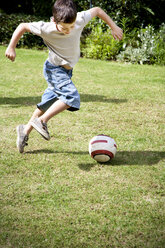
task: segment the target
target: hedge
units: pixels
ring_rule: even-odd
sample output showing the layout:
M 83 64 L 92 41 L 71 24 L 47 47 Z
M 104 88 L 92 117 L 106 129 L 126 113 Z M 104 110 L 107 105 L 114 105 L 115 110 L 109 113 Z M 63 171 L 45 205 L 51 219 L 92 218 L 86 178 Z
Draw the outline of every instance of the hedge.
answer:
M 37 21 L 42 20 L 41 18 L 34 16 L 30 15 L 26 15 L 18 14 L 17 15 L 13 14 L 9 15 L 5 14 L 0 14 L 0 44 L 3 45 L 8 45 L 12 36 L 13 33 L 17 26 L 21 23 L 33 22 Z M 45 46 L 41 38 L 30 33 L 25 33 L 21 39 L 20 40 L 17 47 L 23 47 L 30 48 L 35 47 L 40 49 L 44 47 Z

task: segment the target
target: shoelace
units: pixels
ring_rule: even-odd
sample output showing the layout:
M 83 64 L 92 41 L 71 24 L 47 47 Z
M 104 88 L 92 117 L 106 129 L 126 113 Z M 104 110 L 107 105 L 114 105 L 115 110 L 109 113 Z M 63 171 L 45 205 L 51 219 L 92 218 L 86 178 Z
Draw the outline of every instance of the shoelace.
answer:
M 28 142 L 28 138 L 27 134 L 24 138 L 23 143 L 22 141 L 23 146 L 27 146 L 28 145 L 27 140 Z
M 44 130 L 48 133 L 49 133 L 47 128 L 47 124 L 46 123 L 42 123 L 43 127 Z

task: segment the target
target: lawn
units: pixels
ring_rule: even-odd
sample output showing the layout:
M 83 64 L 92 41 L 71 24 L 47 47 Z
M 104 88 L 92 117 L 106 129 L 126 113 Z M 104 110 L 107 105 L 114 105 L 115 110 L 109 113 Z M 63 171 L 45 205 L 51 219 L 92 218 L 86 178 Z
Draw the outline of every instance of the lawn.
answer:
M 16 125 L 27 123 L 46 86 L 42 73 L 43 64 L 47 56 L 47 51 L 17 49 L 17 57 L 14 64 L 4 57 L 5 48 L 0 46 L 0 134 L 0 248 L 136 248 L 163 248 L 165 244 L 165 190 L 165 67 L 142 65 L 135 65 L 101 61 L 81 59 L 74 69 L 73 80 L 77 87 L 81 96 L 81 110 L 73 113 L 66 111 L 51 119 L 47 125 L 52 139 L 46 142 L 35 130 L 31 133 L 29 141 L 24 153 L 19 155 L 16 146 Z M 97 134 L 104 134 L 109 135 L 115 139 L 118 149 L 116 156 L 113 160 L 105 164 L 99 164 L 88 155 L 88 144 L 90 139 Z

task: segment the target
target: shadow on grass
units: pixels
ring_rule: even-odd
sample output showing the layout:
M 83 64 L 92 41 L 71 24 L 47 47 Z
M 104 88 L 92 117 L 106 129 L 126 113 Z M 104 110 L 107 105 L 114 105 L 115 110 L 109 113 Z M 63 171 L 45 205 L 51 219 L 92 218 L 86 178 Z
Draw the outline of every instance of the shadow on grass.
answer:
M 86 94 L 80 94 L 81 101 L 84 102 L 102 102 L 113 103 L 117 104 L 124 103 L 128 101 L 127 99 L 120 99 L 114 98 L 116 99 L 105 97 L 107 96 L 102 95 Z
M 103 164 L 106 165 L 111 165 L 115 166 L 130 165 L 154 165 L 158 163 L 162 160 L 165 159 L 165 152 L 153 151 L 118 151 L 115 158 L 111 161 Z M 86 151 L 58 151 L 46 149 L 42 149 L 40 150 L 36 150 L 27 152 L 25 153 L 35 154 L 42 153 L 53 154 L 51 153 L 60 154 L 71 154 L 79 156 L 80 155 L 88 155 L 90 154 Z M 92 163 L 80 163 L 78 165 L 80 169 L 88 171 L 93 167 L 96 165 Z
M 114 165 L 153 165 L 158 163 L 162 160 L 165 159 L 165 152 L 153 151 L 118 151 L 115 158 L 111 161 L 105 164 Z
M 27 154 L 43 154 L 41 153 L 50 154 L 70 154 L 79 156 L 80 155 L 88 155 L 90 154 L 86 151 L 58 151 L 47 149 L 43 149 L 39 150 L 36 150 L 24 152 Z M 79 168 L 82 170 L 86 171 L 90 171 L 96 164 L 93 159 L 93 163 L 80 164 L 78 164 Z
M 6 105 L 4 104 L 20 106 L 24 105 L 26 106 L 33 105 L 41 101 L 41 97 L 39 96 L 31 96 L 27 97 L 0 97 L 0 105 Z M 102 95 L 83 94 L 81 94 L 81 95 L 81 102 L 100 102 L 115 103 L 117 104 L 127 102 L 127 99 L 110 99 Z
M 33 97 L 31 96 L 29 97 L 18 97 L 14 98 L 10 97 L 1 97 L 0 100 L 0 105 L 6 105 L 4 104 L 19 106 L 26 105 L 24 106 L 34 105 L 39 102 L 41 101 L 41 97 L 35 96 L 37 97 Z

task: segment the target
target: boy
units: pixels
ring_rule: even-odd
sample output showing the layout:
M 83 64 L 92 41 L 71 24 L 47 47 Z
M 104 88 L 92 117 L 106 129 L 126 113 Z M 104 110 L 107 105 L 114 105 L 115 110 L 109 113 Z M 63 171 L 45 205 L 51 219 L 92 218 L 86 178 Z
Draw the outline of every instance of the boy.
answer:
M 46 140 L 50 139 L 49 133 L 47 127 L 47 123 L 52 117 L 65 110 L 75 111 L 80 109 L 80 96 L 75 86 L 71 80 L 73 67 L 78 62 L 80 54 L 80 39 L 81 33 L 86 24 L 93 18 L 97 16 L 106 22 L 112 30 L 112 34 L 115 39 L 122 39 L 122 31 L 101 8 L 95 7 L 88 10 L 77 13 L 76 8 L 72 0 L 57 0 L 52 8 L 53 16 L 50 22 L 43 22 L 21 23 L 14 32 L 8 47 L 5 53 L 6 57 L 13 61 L 14 61 L 16 56 L 15 49 L 18 42 L 22 35 L 26 32 L 30 32 L 41 37 L 49 50 L 49 55 L 44 65 L 44 75 L 48 85 L 48 87 L 43 94 L 41 102 L 38 105 L 27 125 L 19 125 L 17 128 L 17 147 L 20 153 L 24 153 L 24 148 L 27 143 L 29 135 L 34 127 Z

